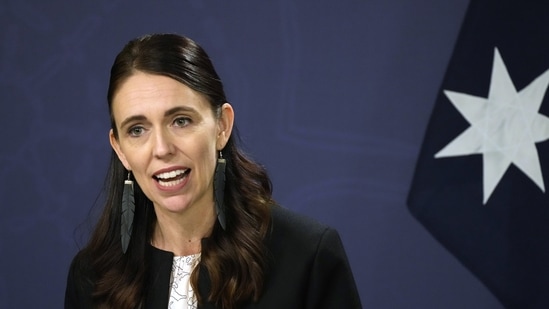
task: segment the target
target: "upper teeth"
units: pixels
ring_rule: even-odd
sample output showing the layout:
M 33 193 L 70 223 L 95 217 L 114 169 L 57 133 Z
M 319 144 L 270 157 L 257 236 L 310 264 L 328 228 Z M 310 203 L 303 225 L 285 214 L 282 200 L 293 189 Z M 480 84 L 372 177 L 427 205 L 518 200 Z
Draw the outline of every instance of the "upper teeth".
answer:
M 158 174 L 156 177 L 162 179 L 168 179 L 173 178 L 186 172 L 186 170 L 176 170 L 172 171 Z

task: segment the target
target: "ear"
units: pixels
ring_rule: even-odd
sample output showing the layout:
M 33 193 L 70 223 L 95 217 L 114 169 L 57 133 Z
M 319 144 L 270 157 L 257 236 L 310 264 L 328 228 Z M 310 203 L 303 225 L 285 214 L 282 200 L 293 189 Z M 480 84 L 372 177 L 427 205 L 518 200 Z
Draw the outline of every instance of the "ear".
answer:
M 131 172 L 131 168 L 124 154 L 121 149 L 120 145 L 117 139 L 114 134 L 112 128 L 109 132 L 109 138 L 111 146 L 116 153 L 119 159 L 127 170 Z
M 225 146 L 229 139 L 230 138 L 234 122 L 234 111 L 232 107 L 229 103 L 224 103 L 221 107 L 221 112 L 220 116 L 218 120 L 218 132 L 216 146 L 217 150 L 222 150 Z

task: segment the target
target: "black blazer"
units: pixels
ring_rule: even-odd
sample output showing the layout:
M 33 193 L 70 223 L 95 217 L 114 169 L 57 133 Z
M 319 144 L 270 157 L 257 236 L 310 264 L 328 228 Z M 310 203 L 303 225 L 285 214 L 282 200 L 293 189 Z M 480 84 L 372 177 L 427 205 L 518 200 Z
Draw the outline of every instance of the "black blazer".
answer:
M 272 228 L 265 241 L 270 254 L 269 262 L 263 294 L 257 303 L 249 303 L 241 305 L 241 309 L 266 308 L 280 309 L 323 308 L 343 309 L 362 308 L 349 263 L 337 231 L 327 226 L 278 206 L 273 206 L 272 211 Z M 173 254 L 150 246 L 148 252 L 151 259 L 151 269 L 146 291 L 146 308 L 168 308 L 169 287 L 173 258 Z M 93 308 L 91 296 L 93 288 L 93 273 L 77 256 L 73 261 L 69 272 L 65 298 L 65 308 Z M 207 299 L 210 284 L 207 271 L 200 271 L 198 288 L 203 300 Z M 204 303 L 199 306 L 200 309 L 215 309 L 215 305 L 211 303 Z

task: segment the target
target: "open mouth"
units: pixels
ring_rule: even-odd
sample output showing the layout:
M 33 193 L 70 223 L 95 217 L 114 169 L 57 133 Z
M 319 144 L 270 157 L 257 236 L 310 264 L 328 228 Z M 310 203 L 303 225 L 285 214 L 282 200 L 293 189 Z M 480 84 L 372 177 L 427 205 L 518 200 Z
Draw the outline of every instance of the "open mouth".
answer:
M 181 183 L 189 173 L 190 173 L 191 169 L 177 169 L 179 170 L 175 170 L 168 172 L 161 173 L 153 176 L 153 177 L 160 185 L 168 187 L 173 186 L 175 186 Z

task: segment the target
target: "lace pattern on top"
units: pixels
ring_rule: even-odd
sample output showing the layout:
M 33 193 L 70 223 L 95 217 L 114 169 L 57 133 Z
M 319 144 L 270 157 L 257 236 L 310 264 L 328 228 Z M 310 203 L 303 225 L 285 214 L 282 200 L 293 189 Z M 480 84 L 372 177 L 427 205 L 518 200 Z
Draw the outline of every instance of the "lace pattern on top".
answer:
M 200 260 L 200 253 L 192 255 L 184 256 L 175 256 L 173 262 L 170 289 L 169 309 L 197 309 L 197 300 L 191 285 L 190 282 L 190 275 Z

